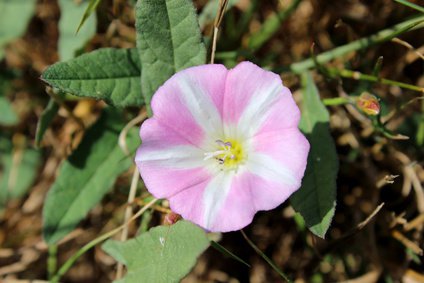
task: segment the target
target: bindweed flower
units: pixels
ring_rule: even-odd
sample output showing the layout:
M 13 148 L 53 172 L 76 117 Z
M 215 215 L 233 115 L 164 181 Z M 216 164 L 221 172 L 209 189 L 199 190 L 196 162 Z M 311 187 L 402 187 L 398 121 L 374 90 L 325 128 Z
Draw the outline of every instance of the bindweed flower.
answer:
M 244 62 L 229 71 L 222 65 L 205 65 L 189 68 L 175 74 L 154 94 L 152 101 L 153 117 L 145 121 L 140 130 L 142 144 L 137 152 L 135 161 L 148 190 L 156 197 L 168 199 L 172 210 L 187 219 L 210 231 L 223 232 L 238 230 L 249 224 L 257 211 L 273 209 L 283 202 L 300 187 L 306 164 L 309 147 L 309 143 L 298 128 L 300 112 L 289 90 L 283 86 L 280 77 L 249 62 Z
M 357 99 L 357 107 L 366 114 L 372 116 L 378 115 L 380 112 L 380 105 L 377 97 L 369 93 L 365 92 L 364 91 Z

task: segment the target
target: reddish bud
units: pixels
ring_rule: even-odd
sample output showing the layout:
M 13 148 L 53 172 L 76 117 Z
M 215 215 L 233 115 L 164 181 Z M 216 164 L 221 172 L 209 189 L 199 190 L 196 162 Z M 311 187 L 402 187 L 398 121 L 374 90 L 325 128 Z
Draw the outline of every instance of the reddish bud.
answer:
M 163 222 L 164 225 L 172 225 L 176 223 L 181 218 L 180 215 L 177 214 L 173 212 L 171 212 L 166 215 L 165 216 Z
M 366 114 L 372 116 L 378 115 L 380 112 L 380 105 L 377 97 L 373 95 L 366 92 L 364 92 L 358 97 L 357 102 L 357 107 Z

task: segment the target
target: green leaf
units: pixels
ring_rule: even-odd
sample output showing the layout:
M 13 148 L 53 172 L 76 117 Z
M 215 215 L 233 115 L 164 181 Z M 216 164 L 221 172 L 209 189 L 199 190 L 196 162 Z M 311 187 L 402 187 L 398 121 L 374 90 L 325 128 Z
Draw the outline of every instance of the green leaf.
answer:
M 157 283 L 174 282 L 178 282 L 185 277 L 195 264 L 197 257 L 205 251 L 210 244 L 203 229 L 187 221 L 182 220 L 171 226 L 160 226 L 152 228 L 147 233 L 143 233 L 136 238 L 125 242 L 110 240 L 105 243 L 102 248 L 120 262 L 126 265 L 128 271 L 125 277 L 118 282 L 129 283 L 148 283 L 153 282 Z
M 77 29 L 77 33 L 78 33 L 86 21 L 90 16 L 97 8 L 98 5 L 100 4 L 101 0 L 88 0 L 90 1 L 89 4 L 86 9 L 81 20 Z
M 156 90 L 160 86 L 170 77 L 178 71 L 196 65 L 204 64 L 206 60 L 206 50 L 202 40 L 193 3 L 189 0 L 139 0 L 136 7 L 136 18 L 137 44 L 143 69 L 141 76 L 141 84 L 142 92 L 147 106 L 150 106 L 151 98 Z
M 141 106 L 144 101 L 140 92 L 140 80 L 141 68 L 138 54 L 136 49 L 125 49 L 103 48 L 80 56 L 74 59 L 64 62 L 57 63 L 51 66 L 43 73 L 41 78 L 47 83 L 63 92 L 82 97 L 86 97 L 105 100 L 109 104 L 120 107 L 133 106 Z
M 269 17 L 265 21 L 257 32 L 253 33 L 249 39 L 248 44 L 249 48 L 253 51 L 255 51 L 259 49 L 278 32 L 281 28 L 284 22 L 297 8 L 301 1 L 302 0 L 293 0 L 289 6 L 283 10 L 278 11 Z
M 35 139 L 35 143 L 36 147 L 39 147 L 43 137 L 46 131 L 51 123 L 55 117 L 59 109 L 59 105 L 55 102 L 53 98 L 50 98 L 50 99 L 46 107 L 42 113 L 40 118 L 37 124 Z
M 54 244 L 71 231 L 86 215 L 91 208 L 97 204 L 113 185 L 118 176 L 129 168 L 132 163 L 131 158 L 125 156 L 118 144 L 118 136 L 124 125 L 122 121 L 122 113 L 110 108 L 105 110 L 99 121 L 88 130 L 82 142 L 72 155 L 61 166 L 58 176 L 47 195 L 43 212 L 44 225 L 43 229 L 45 241 L 49 244 Z M 134 151 L 139 144 L 138 129 L 132 128 L 127 137 L 127 145 L 130 152 Z
M 6 96 L 11 85 L 10 82 L 11 82 L 9 77 L 5 74 L 0 72 L 0 125 L 7 126 L 12 126 L 16 125 L 19 121 L 19 118 L 14 109 L 12 105 L 9 101 Z
M 78 34 L 75 33 L 76 27 L 76 19 L 80 18 L 81 16 L 91 3 L 87 1 L 83 1 L 79 4 L 72 0 L 59 0 L 58 4 L 59 4 L 61 15 L 59 22 L 59 33 L 58 50 L 61 62 L 67 60 L 74 58 L 76 52 L 82 48 L 96 33 L 96 19 L 95 15 L 87 19 L 87 23 L 81 29 Z
M 313 80 L 312 75 L 305 72 L 302 76 L 303 98 L 302 117 L 299 127 L 304 132 L 310 143 L 311 147 L 308 158 L 307 168 L 302 182 L 302 186 L 290 199 L 294 208 L 304 219 L 311 232 L 320 237 L 324 238 L 334 216 L 336 201 L 336 181 L 338 169 L 338 160 L 335 145 L 329 129 L 329 115 L 319 96 L 318 90 Z
M 13 148 L 10 140 L 0 136 L 0 169 L 0 209 L 4 207 L 8 200 L 18 198 L 26 193 L 33 183 L 36 177 L 37 170 L 40 164 L 40 160 L 41 156 L 39 152 L 33 149 L 27 148 Z
M 0 96 L 0 114 L 1 112 L 0 119 L 0 125 L 8 126 L 12 126 L 17 124 L 19 121 L 18 117 L 12 106 L 12 105 L 7 98 Z
M 0 60 L 4 57 L 4 53 L 3 48 L 5 44 L 12 40 L 21 36 L 25 31 L 27 27 L 29 21 L 34 13 L 35 8 L 36 0 L 0 0 Z

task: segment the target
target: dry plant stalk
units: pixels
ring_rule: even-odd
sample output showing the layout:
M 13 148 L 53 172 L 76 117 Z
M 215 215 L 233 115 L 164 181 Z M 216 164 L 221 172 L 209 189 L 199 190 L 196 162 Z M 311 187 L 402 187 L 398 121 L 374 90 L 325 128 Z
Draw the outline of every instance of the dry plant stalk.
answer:
M 214 62 L 216 49 L 217 37 L 219 30 L 220 25 L 222 21 L 223 17 L 225 13 L 226 8 L 228 4 L 229 0 L 220 0 L 219 5 L 218 11 L 214 22 L 213 35 L 212 48 L 211 55 L 211 59 L 210 63 L 213 64 Z

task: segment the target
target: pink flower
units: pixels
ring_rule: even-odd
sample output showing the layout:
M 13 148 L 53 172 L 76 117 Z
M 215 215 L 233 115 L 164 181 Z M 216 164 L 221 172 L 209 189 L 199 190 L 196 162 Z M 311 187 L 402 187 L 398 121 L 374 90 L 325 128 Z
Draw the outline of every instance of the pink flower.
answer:
M 269 210 L 278 206 L 300 187 L 306 164 L 309 147 L 309 143 L 298 128 L 300 112 L 294 101 L 290 92 L 282 83 L 280 77 L 249 62 L 242 62 L 233 69 L 228 70 L 222 65 L 204 65 L 190 68 L 176 73 L 156 92 L 152 100 L 153 117 L 144 122 L 140 130 L 142 144 L 137 152 L 135 160 L 147 188 L 155 197 L 168 199 L 172 210 L 187 219 L 210 231 L 223 232 L 238 230 L 248 225 L 258 210 Z

